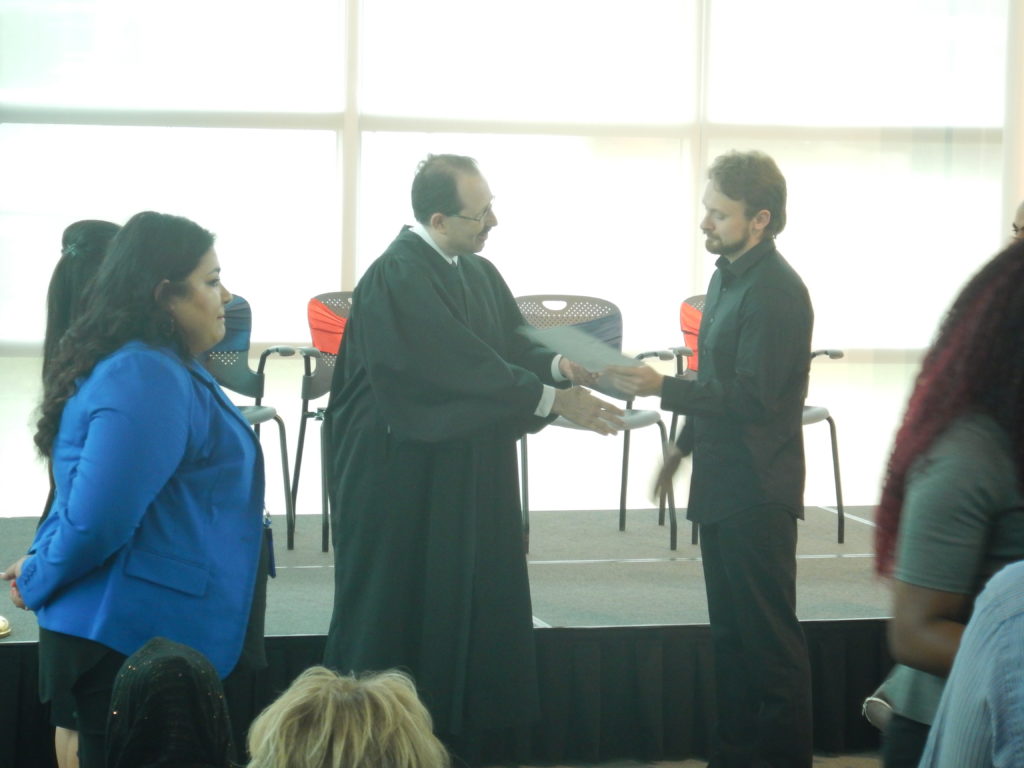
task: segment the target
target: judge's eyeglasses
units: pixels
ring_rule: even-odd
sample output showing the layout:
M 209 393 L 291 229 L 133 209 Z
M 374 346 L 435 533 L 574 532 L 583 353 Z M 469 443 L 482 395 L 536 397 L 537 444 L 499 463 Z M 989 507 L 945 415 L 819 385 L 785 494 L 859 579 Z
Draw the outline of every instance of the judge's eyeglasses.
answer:
M 479 223 L 481 222 L 493 212 L 493 201 L 477 216 L 473 217 L 460 214 L 452 214 L 451 217 L 458 218 Z

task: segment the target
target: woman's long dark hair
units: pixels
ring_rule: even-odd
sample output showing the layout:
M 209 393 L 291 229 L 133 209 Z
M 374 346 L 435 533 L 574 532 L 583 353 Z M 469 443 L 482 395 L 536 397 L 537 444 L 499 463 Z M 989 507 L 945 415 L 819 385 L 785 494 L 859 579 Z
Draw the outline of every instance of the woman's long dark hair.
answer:
M 43 353 L 43 367 L 44 373 L 55 356 L 60 339 L 80 313 L 85 289 L 98 270 L 111 240 L 121 227 L 111 222 L 99 220 L 83 220 L 72 223 L 63 231 L 61 256 L 52 273 L 47 292 L 47 317 Z
M 88 375 L 99 361 L 129 341 L 136 340 L 173 349 L 185 360 L 189 357 L 186 342 L 165 306 L 167 298 L 188 293 L 185 281 L 215 241 L 212 234 L 188 219 L 154 212 L 143 212 L 132 217 L 111 241 L 107 255 L 86 292 L 83 311 L 63 336 L 51 363 L 44 372 L 44 392 L 34 440 L 42 456 L 50 456 L 65 404 L 76 390 L 76 382 Z M 157 298 L 157 289 L 165 280 L 170 282 Z
M 901 426 L 896 437 L 876 518 L 875 545 L 877 574 L 891 575 L 908 471 L 914 462 L 957 417 L 970 410 L 988 414 L 1008 433 L 1019 479 L 1024 477 L 1024 241 L 1016 241 L 990 260 L 965 286 L 943 320 L 937 336 L 923 362 Z

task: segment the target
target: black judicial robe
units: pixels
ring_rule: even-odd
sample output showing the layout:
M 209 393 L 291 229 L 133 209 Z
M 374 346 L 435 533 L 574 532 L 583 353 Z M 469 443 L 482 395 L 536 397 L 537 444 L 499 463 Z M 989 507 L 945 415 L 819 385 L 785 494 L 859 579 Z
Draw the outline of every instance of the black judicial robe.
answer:
M 440 733 L 454 734 L 527 724 L 539 717 L 531 607 L 519 502 L 515 440 L 547 423 L 533 414 L 542 393 L 542 380 L 550 384 L 552 353 L 531 343 L 515 331 L 524 322 L 511 292 L 491 262 L 477 255 L 460 256 L 456 269 L 406 227 L 359 281 L 337 364 L 326 418 L 330 457 L 328 466 L 336 565 L 335 601 L 324 663 L 345 673 L 400 667 L 411 673 Z

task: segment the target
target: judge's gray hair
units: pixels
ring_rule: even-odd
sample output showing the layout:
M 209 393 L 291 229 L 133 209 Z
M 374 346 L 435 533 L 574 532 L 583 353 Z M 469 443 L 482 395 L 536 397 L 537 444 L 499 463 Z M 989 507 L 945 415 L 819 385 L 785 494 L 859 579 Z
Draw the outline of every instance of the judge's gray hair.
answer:
M 416 175 L 412 183 L 411 198 L 414 215 L 417 221 L 425 226 L 429 224 L 430 218 L 436 212 L 450 217 L 462 210 L 463 203 L 458 194 L 456 183 L 458 174 L 480 175 L 480 171 L 475 160 L 471 157 L 451 154 L 431 154 L 419 164 Z

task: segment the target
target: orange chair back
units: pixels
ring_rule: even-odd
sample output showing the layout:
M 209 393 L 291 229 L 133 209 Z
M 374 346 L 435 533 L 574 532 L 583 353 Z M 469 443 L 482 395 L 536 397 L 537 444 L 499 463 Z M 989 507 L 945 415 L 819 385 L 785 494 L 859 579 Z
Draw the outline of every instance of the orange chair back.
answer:
M 326 304 L 318 298 L 312 298 L 308 305 L 308 319 L 313 345 L 316 349 L 337 356 L 347 322 L 347 318 L 340 316 Z
M 699 370 L 699 356 L 698 343 L 699 333 L 704 307 L 705 295 L 696 295 L 688 298 L 682 302 L 680 309 L 680 327 L 684 337 L 684 344 L 691 349 L 694 354 L 687 360 L 687 369 L 695 371 Z

